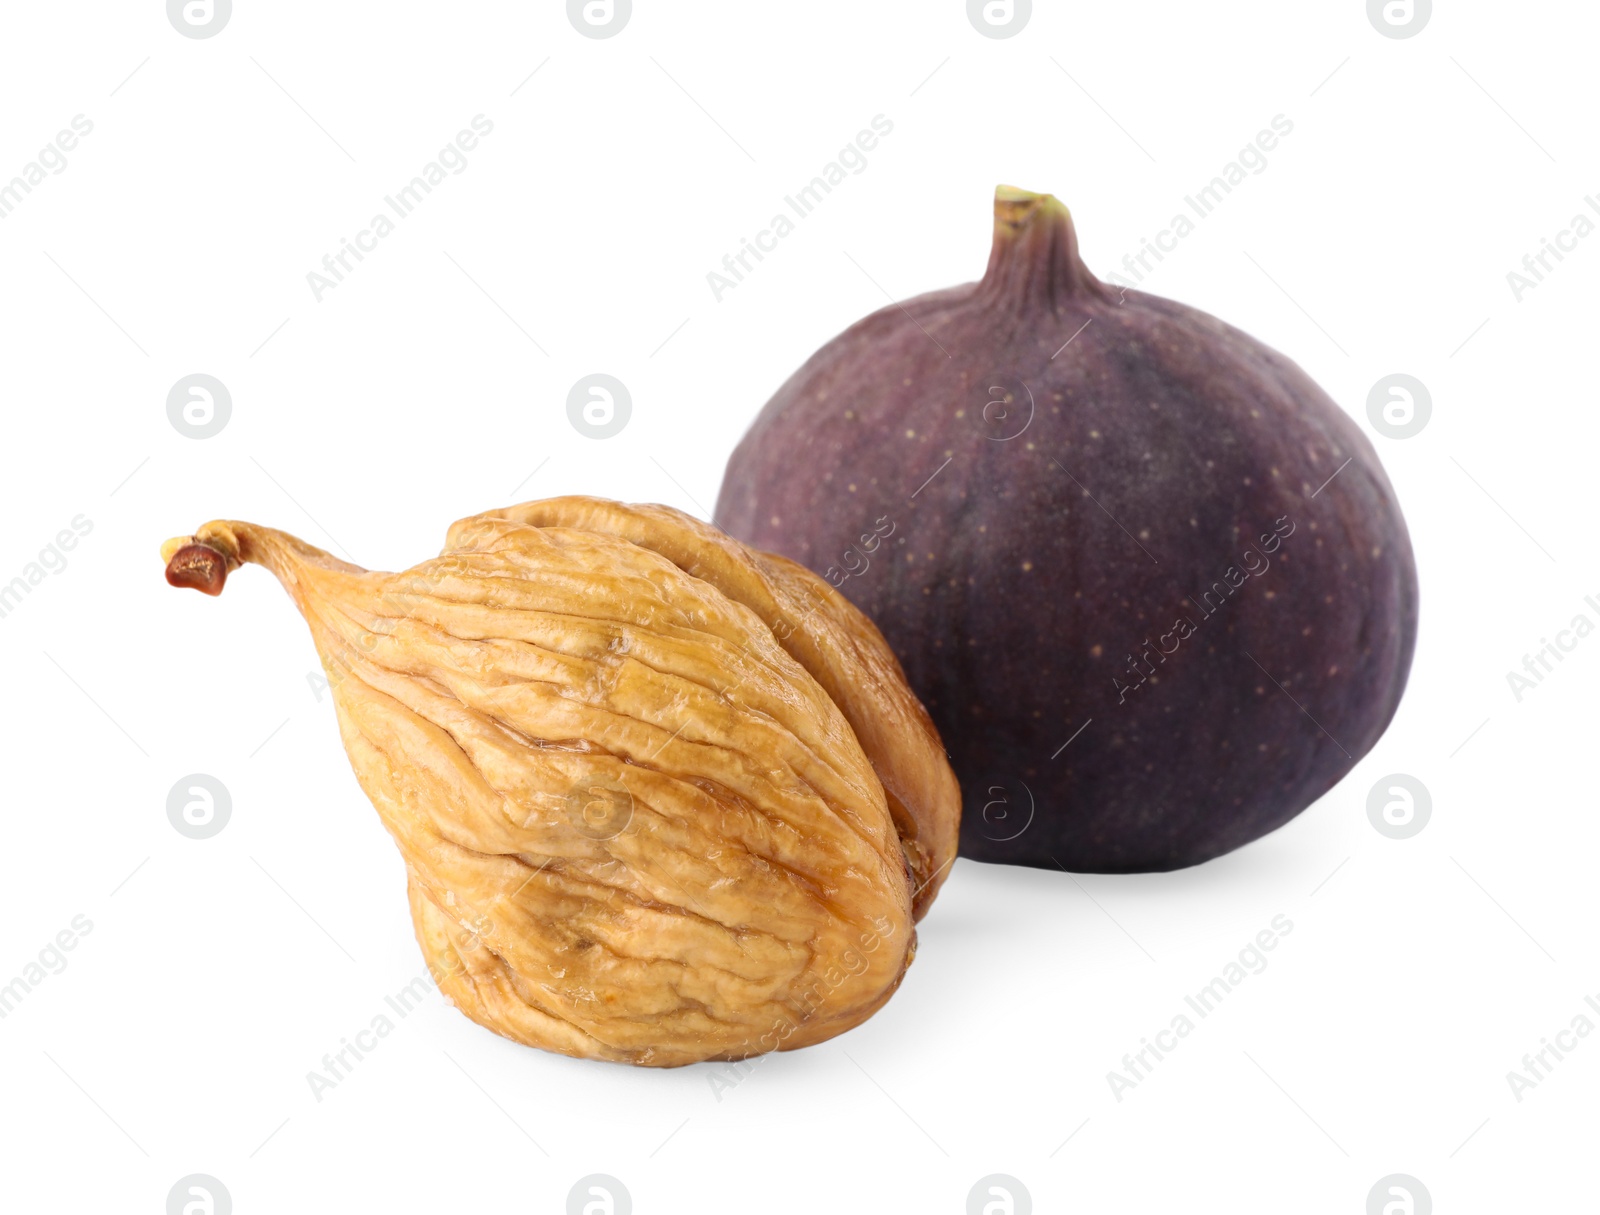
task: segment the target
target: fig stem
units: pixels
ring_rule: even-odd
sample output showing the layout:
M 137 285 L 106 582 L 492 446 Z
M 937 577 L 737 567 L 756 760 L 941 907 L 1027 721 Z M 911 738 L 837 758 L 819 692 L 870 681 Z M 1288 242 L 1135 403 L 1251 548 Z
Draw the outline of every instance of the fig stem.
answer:
M 1010 186 L 1003 185 L 996 187 L 994 203 L 996 226 L 1003 224 L 1012 229 L 1020 228 L 1038 212 L 1051 216 L 1071 216 L 1067 208 L 1055 195 L 1031 192 Z
M 163 555 L 168 558 L 165 573 L 166 579 L 171 586 L 192 588 L 212 596 L 219 595 L 224 587 L 229 567 L 229 558 L 225 553 L 209 545 L 195 541 L 190 537 L 178 542 L 170 541 L 163 548 Z
M 993 237 L 989 262 L 979 289 L 999 306 L 1025 310 L 1031 307 L 1058 310 L 1075 296 L 1107 297 L 1109 289 L 1086 268 L 1080 258 L 1070 210 L 1054 195 L 1037 193 L 1003 185 L 995 190 Z

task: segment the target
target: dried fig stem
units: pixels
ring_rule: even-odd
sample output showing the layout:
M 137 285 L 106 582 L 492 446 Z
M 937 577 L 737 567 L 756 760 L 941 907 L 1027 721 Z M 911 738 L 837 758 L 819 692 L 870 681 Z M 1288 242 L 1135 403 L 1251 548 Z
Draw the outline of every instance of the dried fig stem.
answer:
M 190 542 L 181 545 L 169 556 L 165 572 L 168 583 L 177 587 L 190 587 L 212 596 L 220 594 L 224 586 L 229 568 L 229 559 L 226 554 L 206 544 Z
M 240 521 L 214 520 L 199 527 L 194 534 L 168 540 L 161 549 L 170 585 L 193 588 L 213 596 L 221 593 L 228 574 L 244 564 L 259 564 L 270 570 L 300 603 L 301 574 L 306 566 L 347 574 L 363 575 L 367 572 L 283 532 Z

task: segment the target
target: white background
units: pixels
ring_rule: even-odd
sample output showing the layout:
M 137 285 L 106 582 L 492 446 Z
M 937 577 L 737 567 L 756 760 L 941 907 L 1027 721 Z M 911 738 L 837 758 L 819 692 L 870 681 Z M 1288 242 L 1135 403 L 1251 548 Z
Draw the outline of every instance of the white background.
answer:
M 9 179 L 80 112 L 94 130 L 0 225 L 5 390 L 2 582 L 20 574 L 76 515 L 94 529 L 0 624 L 8 793 L 0 873 L 0 984 L 12 980 L 80 913 L 94 929 L 0 1024 L 6 1209 L 159 1212 L 183 1174 L 220 1178 L 239 1212 L 563 1211 L 573 1182 L 597 1171 L 622 1180 L 637 1211 L 964 1211 L 974 1181 L 997 1171 L 1020 1180 L 1038 1211 L 1362 1212 L 1380 1176 L 1418 1177 L 1439 1212 L 1591 1209 L 1600 1034 L 1516 1101 L 1505 1075 L 1600 996 L 1595 924 L 1594 682 L 1600 639 L 1588 639 L 1518 704 L 1505 676 L 1600 593 L 1593 541 L 1594 325 L 1600 238 L 1585 241 L 1518 303 L 1505 276 L 1600 192 L 1591 65 L 1600 19 L 1588 4 L 1442 3 L 1416 38 L 1380 37 L 1360 2 L 1043 4 L 1014 38 L 980 37 L 957 0 L 771 5 L 640 1 L 619 36 L 579 37 L 560 4 L 239 3 L 217 37 L 180 38 L 156 3 L 8 4 L 0 41 L 0 180 Z M 1087 264 L 1109 273 L 1279 113 L 1295 130 L 1144 285 L 1236 323 L 1299 361 L 1372 435 L 1408 517 L 1421 575 L 1423 622 L 1408 694 L 1390 731 L 1346 781 L 1283 830 L 1223 859 L 1175 875 L 1078 877 L 957 862 L 901 992 L 864 1027 L 826 1044 L 764 1060 L 718 1100 L 705 1065 L 664 1072 L 569 1060 L 495 1038 L 433 997 L 319 1103 L 305 1077 L 419 973 L 399 858 L 350 774 L 305 630 L 271 578 L 245 570 L 217 602 L 164 585 L 157 546 L 215 516 L 275 524 L 373 568 L 398 569 L 436 552 L 452 519 L 511 501 L 577 491 L 709 511 L 727 454 L 770 392 L 823 340 L 884 302 L 979 276 L 997 182 L 1057 193 L 1073 207 Z M 879 113 L 895 126 L 854 175 L 719 304 L 705 277 Z M 317 302 L 305 278 L 478 113 L 494 132 L 346 281 Z M 1105 1079 L 1280 912 L 1295 928 L 1249 981 L 1119 1103 Z M 596 442 L 567 422 L 568 387 L 595 371 L 627 384 L 634 414 L 618 437 Z M 1416 438 L 1385 439 L 1365 417 L 1368 389 L 1394 371 L 1427 384 L 1434 415 Z M 1414 839 L 1388 840 L 1367 821 L 1368 790 L 1395 771 L 1426 784 L 1434 816 Z M 168 790 L 195 771 L 215 775 L 233 795 L 227 829 L 195 842 L 167 822 Z M 228 385 L 234 412 L 217 437 L 194 441 L 167 421 L 168 388 L 197 371 Z

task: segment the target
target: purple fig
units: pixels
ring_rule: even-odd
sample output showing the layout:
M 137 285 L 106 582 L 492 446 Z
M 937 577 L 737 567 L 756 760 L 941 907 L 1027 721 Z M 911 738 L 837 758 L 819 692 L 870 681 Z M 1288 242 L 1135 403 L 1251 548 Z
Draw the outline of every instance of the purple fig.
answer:
M 878 623 L 939 728 L 964 791 L 961 854 L 980 860 L 1098 872 L 1169 870 L 1217 857 L 1282 825 L 1335 785 L 1376 742 L 1394 715 L 1408 675 L 1417 627 L 1417 582 L 1410 541 L 1392 488 L 1364 434 L 1296 364 L 1247 335 L 1192 307 L 1102 283 L 1081 262 L 1068 210 L 1053 197 L 1002 188 L 996 194 L 994 244 L 983 280 L 890 306 L 858 322 L 818 351 L 776 392 L 730 459 L 715 519 L 748 544 L 787 555 L 822 574 Z

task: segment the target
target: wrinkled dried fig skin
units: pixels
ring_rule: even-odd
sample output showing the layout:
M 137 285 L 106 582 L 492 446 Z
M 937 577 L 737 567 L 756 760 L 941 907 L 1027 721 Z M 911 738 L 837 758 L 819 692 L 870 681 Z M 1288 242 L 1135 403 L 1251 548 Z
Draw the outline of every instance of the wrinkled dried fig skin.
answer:
M 472 1019 L 519 1042 L 576 1055 L 664 1067 L 790 1048 L 829 1038 L 867 1018 L 895 989 L 914 949 L 910 885 L 884 793 L 849 724 L 825 692 L 746 609 L 657 554 L 613 536 L 484 517 L 459 523 L 443 556 L 396 576 L 362 571 L 283 534 L 241 523 L 208 523 L 194 539 L 273 569 L 302 609 L 331 682 L 342 736 L 358 779 L 405 857 L 417 940 L 443 989 Z M 597 788 L 627 810 L 618 830 L 595 830 L 581 816 Z
M 573 1056 L 649 1066 L 676 1066 L 695 1062 L 742 1059 L 772 1050 L 795 1049 L 816 1043 L 855 1027 L 876 1012 L 900 984 L 898 977 L 871 1002 L 846 1017 L 836 1016 L 826 1022 L 803 1011 L 780 1014 L 755 1032 L 736 1047 L 720 1054 L 653 1046 L 629 1054 L 588 1036 L 570 1022 L 544 1014 L 530 997 L 524 982 L 479 938 L 464 930 L 442 911 L 414 879 L 407 886 L 419 945 L 439 990 L 466 1016 L 495 1032 L 519 1042 Z M 871 953 L 877 947 L 870 934 L 858 952 Z M 829 980 L 826 976 L 816 990 L 827 992 Z
M 580 495 L 527 503 L 490 513 L 494 516 L 543 527 L 560 526 L 620 536 L 666 557 L 681 569 L 708 582 L 758 615 L 789 653 L 819 682 L 848 720 L 883 785 L 913 877 L 915 917 L 920 920 L 935 899 L 956 854 L 962 798 L 938 733 L 920 701 L 910 692 L 897 659 L 872 622 L 824 580 L 785 557 L 749 549 L 710 526 L 665 507 L 628 505 Z M 478 526 L 483 516 L 457 524 L 456 528 Z

